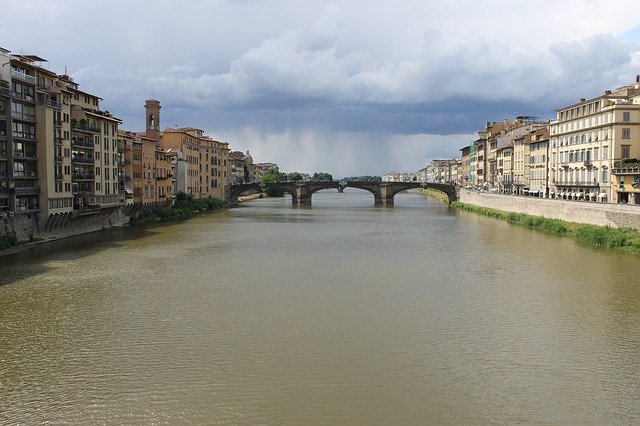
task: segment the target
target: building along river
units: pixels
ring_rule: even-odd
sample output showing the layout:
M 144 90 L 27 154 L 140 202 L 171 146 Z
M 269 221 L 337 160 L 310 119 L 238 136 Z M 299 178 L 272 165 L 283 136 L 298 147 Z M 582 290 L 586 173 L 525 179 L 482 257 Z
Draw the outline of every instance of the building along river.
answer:
M 344 194 L 326 190 L 314 195 L 312 208 L 291 208 L 290 199 L 263 199 L 182 222 L 110 231 L 54 242 L 0 259 L 0 423 L 200 423 L 321 424 L 512 423 L 640 423 L 640 263 L 637 256 L 577 245 L 574 241 L 541 234 L 503 222 L 455 210 L 417 193 L 398 194 L 395 207 L 374 207 L 372 194 L 348 189 Z

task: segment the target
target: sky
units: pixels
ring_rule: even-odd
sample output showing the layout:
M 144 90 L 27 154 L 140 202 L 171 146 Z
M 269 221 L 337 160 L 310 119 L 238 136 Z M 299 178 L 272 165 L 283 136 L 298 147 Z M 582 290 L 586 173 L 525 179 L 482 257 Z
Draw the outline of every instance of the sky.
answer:
M 144 100 L 152 97 L 161 101 L 161 127 L 197 127 L 215 139 L 229 142 L 232 150 L 249 151 L 256 162 L 276 162 L 282 171 L 329 172 L 336 177 L 385 174 L 390 171 L 417 171 L 433 159 L 459 157 L 459 149 L 473 141 L 486 122 L 524 115 L 553 120 L 556 109 L 634 81 L 640 70 L 640 0 L 437 1 L 425 0 L 234 0 L 138 0 L 24 0 L 7 4 L 0 16 L 0 46 L 19 54 L 35 54 L 49 60 L 45 67 L 61 74 L 65 71 L 86 91 L 104 98 L 101 107 L 122 119 L 124 130 L 144 130 Z

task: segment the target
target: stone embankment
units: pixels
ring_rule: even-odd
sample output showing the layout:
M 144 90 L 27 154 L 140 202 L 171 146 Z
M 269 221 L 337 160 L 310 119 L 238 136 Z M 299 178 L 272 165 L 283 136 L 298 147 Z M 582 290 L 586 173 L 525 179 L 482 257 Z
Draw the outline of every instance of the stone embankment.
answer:
M 238 202 L 241 203 L 257 199 L 264 197 L 262 193 L 257 193 L 255 194 L 248 195 L 246 196 L 242 196 L 238 197 Z
M 617 228 L 630 228 L 640 231 L 640 205 L 613 204 L 577 201 L 568 201 L 551 199 L 483 193 L 462 189 L 459 194 L 459 199 L 462 203 L 504 211 L 525 214 L 570 222 Z

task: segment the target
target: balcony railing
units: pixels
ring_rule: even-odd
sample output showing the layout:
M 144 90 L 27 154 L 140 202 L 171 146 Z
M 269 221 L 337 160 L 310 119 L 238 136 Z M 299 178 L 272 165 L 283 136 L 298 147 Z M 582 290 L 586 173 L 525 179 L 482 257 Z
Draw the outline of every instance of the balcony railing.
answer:
M 563 186 L 570 187 L 596 187 L 600 184 L 596 181 L 568 181 L 566 182 L 554 182 L 557 187 L 565 187 Z
M 47 106 L 58 109 L 61 109 L 62 105 L 60 102 L 58 102 L 51 100 L 47 100 L 46 103 Z
M 33 179 L 37 178 L 37 172 L 35 171 L 14 171 L 13 176 L 15 178 L 22 178 Z
M 15 138 L 31 140 L 35 140 L 36 139 L 35 134 L 26 133 L 17 131 L 13 131 L 11 135 Z
M 36 84 L 36 78 L 23 72 L 18 71 L 14 69 L 11 69 L 11 73 L 10 74 L 12 78 L 15 78 L 26 82 L 32 84 Z
M 87 192 L 92 192 L 92 185 L 82 184 L 73 184 L 72 188 L 72 192 L 74 193 Z
M 72 175 L 74 180 L 95 180 L 95 174 L 93 173 L 75 173 Z
M 99 133 L 101 132 L 99 128 L 93 125 L 83 124 L 78 123 L 74 124 L 72 122 L 72 129 L 85 131 Z
M 35 115 L 23 113 L 23 112 L 12 111 L 12 115 L 11 113 L 12 118 L 21 120 L 34 121 L 35 121 Z
M 11 96 L 18 99 L 25 100 L 31 102 L 35 102 L 35 99 L 33 93 L 28 93 L 12 91 Z
M 62 163 L 63 161 L 63 156 L 59 155 L 56 155 L 54 159 L 55 162 L 58 163 Z
M 87 148 L 94 148 L 94 143 L 91 141 L 83 139 L 77 138 L 72 138 L 72 146 L 82 147 Z
M 96 160 L 92 157 L 75 156 L 75 157 L 72 158 L 72 163 L 86 164 L 93 165 L 95 161 Z
M 36 158 L 36 152 L 34 151 L 21 151 L 17 150 L 13 152 L 14 159 L 15 158 L 27 159 L 31 159 L 35 160 Z

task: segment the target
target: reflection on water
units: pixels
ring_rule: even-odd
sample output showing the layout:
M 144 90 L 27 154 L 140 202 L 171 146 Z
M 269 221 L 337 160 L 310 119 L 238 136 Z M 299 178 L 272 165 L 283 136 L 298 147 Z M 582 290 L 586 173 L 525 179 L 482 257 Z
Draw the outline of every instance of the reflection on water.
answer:
M 371 194 L 348 190 L 343 194 L 327 191 L 314 194 L 312 208 L 292 208 L 288 199 L 255 200 L 240 207 L 162 226 L 111 231 L 47 244 L 0 260 L 0 423 L 244 423 L 299 424 L 303 422 L 354 424 L 443 422 L 447 423 L 530 422 L 559 423 L 630 423 L 640 421 L 640 317 L 639 258 L 581 246 L 571 241 L 536 233 L 491 219 L 458 212 L 418 194 L 399 194 L 394 208 L 374 208 Z

